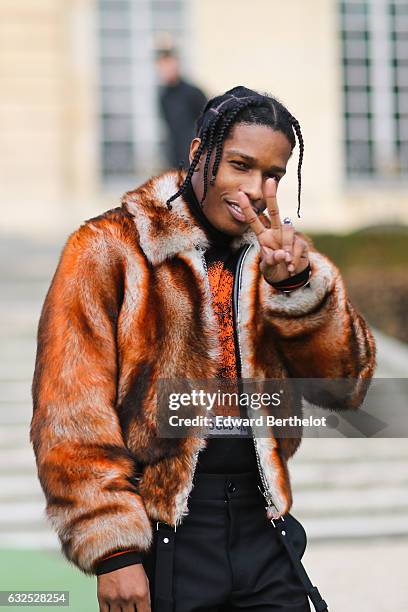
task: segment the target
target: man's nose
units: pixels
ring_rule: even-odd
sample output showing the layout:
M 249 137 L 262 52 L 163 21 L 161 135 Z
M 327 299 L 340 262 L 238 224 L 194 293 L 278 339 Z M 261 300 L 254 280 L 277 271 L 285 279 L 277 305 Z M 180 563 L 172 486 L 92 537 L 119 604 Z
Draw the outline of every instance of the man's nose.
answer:
M 263 200 L 263 195 L 262 184 L 263 186 L 262 176 L 252 176 L 250 179 L 249 176 L 245 184 L 241 188 L 245 193 L 251 202 L 251 204 L 259 203 L 258 202 Z

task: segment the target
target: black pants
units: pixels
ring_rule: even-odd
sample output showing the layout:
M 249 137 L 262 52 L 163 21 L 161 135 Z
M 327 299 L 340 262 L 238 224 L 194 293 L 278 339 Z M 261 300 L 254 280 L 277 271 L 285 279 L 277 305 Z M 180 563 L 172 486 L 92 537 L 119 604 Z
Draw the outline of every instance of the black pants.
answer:
M 193 489 L 189 498 L 189 513 L 175 532 L 169 526 L 159 523 L 159 531 L 153 523 L 154 535 L 153 545 L 143 564 L 149 579 L 153 612 L 224 612 L 236 610 L 282 612 L 310 612 L 309 600 L 299 579 L 293 570 L 289 556 L 270 521 L 266 518 L 265 501 L 258 488 L 257 473 L 229 474 L 196 474 Z M 304 554 L 307 541 L 304 527 L 288 512 L 284 517 L 294 546 L 300 556 Z

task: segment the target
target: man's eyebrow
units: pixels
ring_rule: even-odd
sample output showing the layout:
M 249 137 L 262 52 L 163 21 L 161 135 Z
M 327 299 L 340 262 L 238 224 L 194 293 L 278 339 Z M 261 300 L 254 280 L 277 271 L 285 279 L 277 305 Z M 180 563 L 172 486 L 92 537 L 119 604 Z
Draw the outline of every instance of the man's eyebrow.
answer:
M 257 161 L 256 158 L 255 158 L 236 149 L 228 149 L 227 148 L 226 153 L 230 155 L 236 155 L 241 157 L 249 162 L 253 163 Z M 278 166 L 272 166 L 269 170 L 269 171 L 274 172 L 278 172 L 284 174 L 286 173 L 286 169 Z

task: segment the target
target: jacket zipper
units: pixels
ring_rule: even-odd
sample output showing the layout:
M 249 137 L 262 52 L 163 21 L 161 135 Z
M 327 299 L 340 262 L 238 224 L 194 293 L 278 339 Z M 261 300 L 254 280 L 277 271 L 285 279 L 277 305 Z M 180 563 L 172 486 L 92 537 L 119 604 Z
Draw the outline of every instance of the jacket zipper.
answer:
M 244 247 L 239 255 L 236 267 L 236 272 L 234 276 L 234 282 L 232 299 L 233 311 L 234 332 L 236 355 L 236 361 L 239 393 L 243 387 L 240 381 L 242 373 L 242 358 L 238 327 L 240 322 L 239 311 L 239 301 L 241 286 L 242 271 L 243 263 L 248 252 L 252 245 L 250 244 Z M 253 429 L 250 427 L 254 445 L 258 470 L 263 487 L 261 492 L 265 499 L 267 504 L 266 508 L 274 507 L 272 495 L 268 486 L 264 472 L 261 465 L 257 444 L 257 440 L 253 434 Z M 201 251 L 202 262 L 208 278 L 208 270 L 204 253 L 205 252 Z M 194 471 L 197 462 L 199 451 L 194 454 Z
M 238 384 L 239 391 L 241 394 L 242 385 L 241 381 L 242 375 L 242 358 L 241 347 L 239 337 L 240 309 L 239 311 L 242 272 L 243 264 L 248 251 L 252 246 L 251 244 L 244 247 L 237 262 L 236 268 L 236 272 L 234 276 L 233 301 L 234 336 L 235 337 L 236 357 Z M 265 499 L 267 504 L 266 509 L 274 506 L 272 495 L 267 482 L 260 460 L 257 443 L 252 427 L 250 427 L 255 450 L 258 469 L 263 488 L 261 492 Z

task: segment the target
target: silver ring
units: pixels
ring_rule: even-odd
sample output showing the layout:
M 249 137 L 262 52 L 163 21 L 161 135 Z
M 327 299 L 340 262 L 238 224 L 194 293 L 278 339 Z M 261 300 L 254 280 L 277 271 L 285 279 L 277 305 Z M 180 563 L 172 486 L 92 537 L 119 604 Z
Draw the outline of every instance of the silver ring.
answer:
M 292 224 L 292 221 L 290 217 L 285 217 L 283 220 L 283 224 Z

